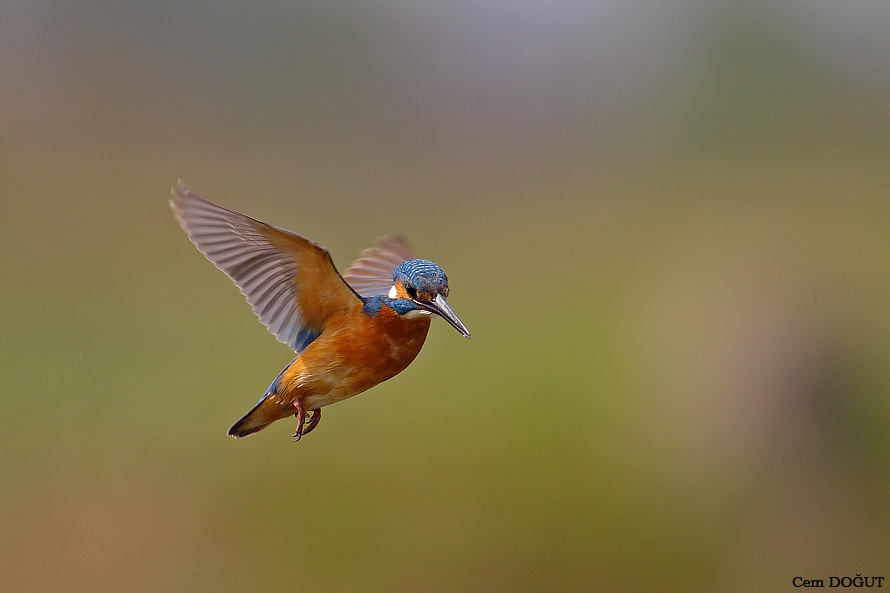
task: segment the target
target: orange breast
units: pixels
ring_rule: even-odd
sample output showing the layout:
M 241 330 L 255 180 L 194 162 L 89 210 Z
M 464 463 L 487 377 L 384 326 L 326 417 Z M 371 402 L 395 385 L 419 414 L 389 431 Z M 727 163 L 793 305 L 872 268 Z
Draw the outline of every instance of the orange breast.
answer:
M 429 329 L 431 319 L 429 315 L 419 315 L 412 318 L 400 316 L 384 304 L 376 316 L 368 316 L 361 310 L 345 311 L 328 319 L 323 334 L 306 348 L 282 376 L 280 391 L 293 398 L 299 398 L 307 410 L 316 409 L 362 392 L 394 376 L 406 368 L 421 350 Z

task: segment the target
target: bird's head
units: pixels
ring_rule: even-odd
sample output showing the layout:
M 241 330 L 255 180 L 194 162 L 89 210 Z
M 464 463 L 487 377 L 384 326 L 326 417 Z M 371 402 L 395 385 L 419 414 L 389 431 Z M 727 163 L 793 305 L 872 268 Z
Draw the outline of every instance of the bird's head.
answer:
M 443 270 L 436 264 L 428 260 L 420 259 L 413 259 L 402 263 L 393 272 L 393 285 L 388 295 L 390 299 L 408 299 L 417 310 L 438 315 L 447 321 L 465 337 L 470 338 L 470 332 L 459 319 L 448 304 L 446 298 L 449 292 L 448 280 Z

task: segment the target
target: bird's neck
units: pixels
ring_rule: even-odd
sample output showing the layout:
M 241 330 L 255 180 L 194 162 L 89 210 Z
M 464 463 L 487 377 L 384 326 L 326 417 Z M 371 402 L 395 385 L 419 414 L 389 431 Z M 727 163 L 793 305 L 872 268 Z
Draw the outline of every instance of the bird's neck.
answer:
M 363 313 L 371 317 L 377 317 L 382 311 L 391 312 L 406 319 L 415 319 L 429 316 L 428 312 L 418 307 L 414 302 L 409 299 L 401 298 L 392 298 L 382 295 L 378 295 L 364 299 Z

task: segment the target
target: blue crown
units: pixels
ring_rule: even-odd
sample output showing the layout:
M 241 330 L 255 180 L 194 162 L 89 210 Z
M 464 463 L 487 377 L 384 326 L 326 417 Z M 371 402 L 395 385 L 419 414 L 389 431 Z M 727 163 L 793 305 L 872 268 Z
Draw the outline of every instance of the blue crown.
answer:
M 434 295 L 439 293 L 447 297 L 449 289 L 447 277 L 444 272 L 438 265 L 431 261 L 423 259 L 414 259 L 402 263 L 394 270 L 393 277 L 394 282 L 399 280 L 408 292 L 423 293 Z

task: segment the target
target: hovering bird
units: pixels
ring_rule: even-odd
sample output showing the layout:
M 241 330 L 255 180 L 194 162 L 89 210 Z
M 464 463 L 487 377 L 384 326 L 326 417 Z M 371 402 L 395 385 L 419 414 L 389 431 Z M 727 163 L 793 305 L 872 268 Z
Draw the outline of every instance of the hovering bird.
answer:
M 256 405 L 227 431 L 235 439 L 258 432 L 275 421 L 292 415 L 297 418 L 295 441 L 315 428 L 320 420 L 322 407 L 356 395 L 400 373 L 415 359 L 425 341 L 433 314 L 442 317 L 467 339 L 471 334 L 448 305 L 449 284 L 443 269 L 429 260 L 416 259 L 404 242 L 396 237 L 379 238 L 377 247 L 365 250 L 342 277 L 326 248 L 298 235 L 252 218 L 196 194 L 180 181 L 172 190 L 171 206 L 180 224 L 196 247 L 218 268 L 234 281 L 261 321 L 276 338 L 289 346 L 298 354 L 275 379 Z

